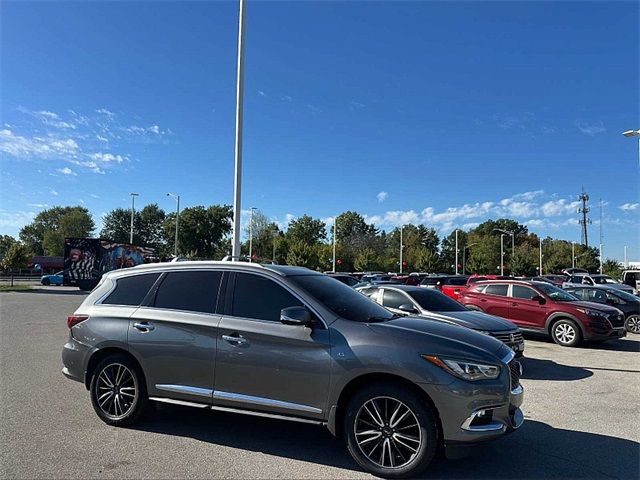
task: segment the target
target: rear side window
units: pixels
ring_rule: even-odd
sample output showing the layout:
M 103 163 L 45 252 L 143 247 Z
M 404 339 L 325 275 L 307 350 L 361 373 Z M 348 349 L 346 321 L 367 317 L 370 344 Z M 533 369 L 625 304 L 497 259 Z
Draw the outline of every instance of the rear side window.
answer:
M 293 306 L 303 306 L 301 302 L 284 288 L 273 281 L 267 278 L 256 275 L 241 273 L 237 273 L 233 297 L 232 316 L 239 317 L 280 322 L 280 314 L 282 309 Z
M 507 296 L 508 286 L 509 285 L 503 284 L 490 284 L 492 285 L 487 285 L 487 286 L 484 292 L 485 294 L 501 296 Z
M 471 291 L 479 293 L 483 293 L 487 286 L 488 285 L 479 285 L 472 288 Z
M 222 272 L 212 271 L 184 271 L 168 273 L 158 288 L 154 304 L 155 308 L 161 308 L 188 311 L 211 314 L 215 312 L 216 305 L 222 276 Z
M 101 304 L 116 305 L 139 306 L 148 292 L 160 275 L 160 273 L 153 273 L 120 278 L 116 282 L 116 288 Z
M 449 285 L 458 286 L 462 286 L 466 285 L 468 279 L 464 278 L 450 278 L 445 281 L 445 284 Z

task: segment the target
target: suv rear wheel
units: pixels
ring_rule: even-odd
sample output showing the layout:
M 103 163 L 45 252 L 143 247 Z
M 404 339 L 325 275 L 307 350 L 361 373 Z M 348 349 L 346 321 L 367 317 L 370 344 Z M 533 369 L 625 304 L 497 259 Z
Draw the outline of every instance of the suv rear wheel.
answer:
M 148 403 L 147 392 L 143 376 L 137 364 L 125 355 L 118 354 L 107 357 L 96 366 L 91 380 L 90 391 L 92 406 L 99 417 L 108 425 L 124 427 L 132 424 L 144 413 Z
M 344 425 L 348 449 L 351 455 L 362 468 L 375 475 L 387 478 L 415 477 L 426 468 L 434 456 L 438 443 L 438 433 L 434 413 L 413 391 L 391 384 L 378 384 L 363 388 L 352 398 L 347 408 Z
M 627 331 L 628 332 L 636 334 L 640 334 L 640 315 L 631 315 L 626 319 L 625 323 L 625 327 Z
M 551 328 L 551 335 L 554 342 L 562 346 L 571 347 L 577 346 L 582 341 L 582 335 L 580 329 L 576 323 L 569 319 L 561 319 L 553 324 Z

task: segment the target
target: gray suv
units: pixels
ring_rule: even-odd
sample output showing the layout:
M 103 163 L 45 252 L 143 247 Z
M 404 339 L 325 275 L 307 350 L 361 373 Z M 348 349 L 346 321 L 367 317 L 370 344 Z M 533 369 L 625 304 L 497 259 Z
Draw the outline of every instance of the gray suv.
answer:
M 343 437 L 355 462 L 374 475 L 397 478 L 416 475 L 428 466 L 440 444 L 448 451 L 513 432 L 523 423 L 521 370 L 512 350 L 496 339 L 459 326 L 396 315 L 337 280 L 304 268 L 234 262 L 180 262 L 140 266 L 108 273 L 68 320 L 70 336 L 63 349 L 63 375 L 85 384 L 97 415 L 109 425 L 126 426 L 139 419 L 150 401 L 160 402 L 325 425 L 334 435 Z

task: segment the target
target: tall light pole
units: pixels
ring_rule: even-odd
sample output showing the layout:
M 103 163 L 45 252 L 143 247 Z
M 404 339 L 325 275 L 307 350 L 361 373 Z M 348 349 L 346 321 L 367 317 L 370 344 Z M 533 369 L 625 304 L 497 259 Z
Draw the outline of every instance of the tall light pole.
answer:
M 504 276 L 504 238 L 505 234 L 501 234 L 500 237 L 500 268 L 501 276 Z
M 543 275 L 543 251 L 542 249 L 543 245 L 543 241 L 542 237 L 539 237 L 539 275 Z
M 135 197 L 139 195 L 138 193 L 131 193 L 132 203 L 131 210 L 130 231 L 130 244 L 133 244 L 134 228 L 134 224 L 135 202 Z
M 178 238 L 179 226 L 180 204 L 180 196 L 172 193 L 167 193 L 167 196 L 172 197 L 177 202 L 176 213 L 175 237 L 174 246 L 174 257 L 177 258 L 178 256 Z
M 251 207 L 250 212 L 249 233 L 249 262 L 252 262 L 253 257 L 252 254 L 253 231 L 253 214 L 256 209 L 256 207 Z
M 629 130 L 622 133 L 626 137 L 638 137 L 638 155 L 639 167 L 640 165 L 640 130 Z
M 233 225 L 232 256 L 232 260 L 239 260 L 240 254 L 241 197 L 242 163 L 242 137 L 243 115 L 243 98 L 244 76 L 244 34 L 245 0 L 239 0 L 239 15 L 238 38 L 237 63 L 236 118 L 235 155 L 234 196 L 234 205 L 233 210 L 234 214 Z
M 628 248 L 625 244 L 624 249 L 624 262 L 625 268 L 628 268 L 628 257 L 627 252 Z
M 458 242 L 458 229 L 456 229 L 455 232 L 455 275 L 458 275 L 458 255 L 459 251 Z
M 466 251 L 471 247 L 477 244 L 477 242 L 475 242 L 468 245 L 465 245 L 463 248 L 463 264 L 462 262 L 463 270 L 463 275 L 467 274 L 466 273 Z
M 400 260 L 399 267 L 399 272 L 403 274 L 403 227 L 401 224 L 400 229 L 400 249 L 399 256 Z
M 576 266 L 576 261 L 575 248 L 576 242 L 574 241 L 572 241 L 572 268 L 575 268 Z
M 335 273 L 336 271 L 336 249 L 337 221 L 337 217 L 334 217 L 333 222 L 333 251 L 332 268 L 332 272 Z

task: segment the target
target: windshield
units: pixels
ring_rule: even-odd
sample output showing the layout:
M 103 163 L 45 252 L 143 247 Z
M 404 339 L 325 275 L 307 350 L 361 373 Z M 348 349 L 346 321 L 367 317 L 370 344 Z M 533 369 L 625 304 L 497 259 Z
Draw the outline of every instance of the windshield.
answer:
M 467 309 L 461 304 L 436 290 L 426 289 L 406 292 L 424 309 L 434 312 L 445 312 L 466 311 Z
M 606 289 L 607 293 L 618 297 L 628 302 L 635 303 L 640 303 L 640 298 L 630 293 L 620 290 Z
M 555 286 L 551 284 L 541 284 L 536 284 L 536 288 L 548 295 L 551 299 L 555 301 L 568 302 L 577 301 L 579 300 L 576 296 L 565 291 L 560 288 Z
M 316 299 L 337 315 L 348 320 L 361 322 L 390 320 L 396 316 L 358 291 L 325 275 L 302 275 L 288 277 L 291 281 Z
M 596 276 L 592 277 L 595 283 L 598 284 L 615 284 L 619 283 L 617 282 L 612 278 L 608 276 Z

